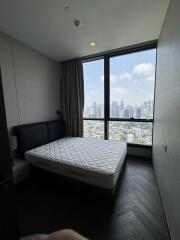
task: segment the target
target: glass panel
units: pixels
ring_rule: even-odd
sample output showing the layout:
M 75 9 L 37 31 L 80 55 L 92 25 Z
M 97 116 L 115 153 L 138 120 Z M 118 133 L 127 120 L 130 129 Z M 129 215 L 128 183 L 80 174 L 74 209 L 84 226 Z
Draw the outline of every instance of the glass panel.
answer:
M 97 138 L 104 139 L 104 121 L 87 120 L 86 120 L 84 120 L 84 137 L 93 137 Z
M 110 121 L 109 124 L 109 139 L 116 140 L 126 141 L 129 143 L 139 144 L 152 145 L 152 123 L 132 122 L 124 122 L 114 121 Z
M 133 117 L 139 119 L 153 119 L 153 111 L 154 91 L 155 75 L 156 53 L 156 49 L 151 49 L 153 50 L 148 50 L 119 56 L 110 58 L 110 117 L 115 118 L 129 118 Z
M 99 60 L 92 61 L 84 63 L 83 62 L 84 82 L 85 101 L 84 112 L 84 118 L 103 118 L 104 116 L 104 58 Z

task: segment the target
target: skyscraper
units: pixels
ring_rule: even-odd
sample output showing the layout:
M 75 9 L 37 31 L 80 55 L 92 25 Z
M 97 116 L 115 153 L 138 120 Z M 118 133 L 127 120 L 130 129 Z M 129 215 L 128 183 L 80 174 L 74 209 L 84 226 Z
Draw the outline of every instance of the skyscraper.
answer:
M 125 119 L 126 118 L 130 118 L 130 112 L 128 108 L 126 108 L 124 114 Z
M 120 108 L 120 110 L 124 110 L 124 105 L 123 101 L 121 101 Z
M 118 103 L 115 101 L 113 101 L 111 105 L 111 116 L 114 117 L 118 117 L 119 116 L 118 109 Z
M 136 118 L 141 119 L 141 108 L 137 108 L 136 117 Z

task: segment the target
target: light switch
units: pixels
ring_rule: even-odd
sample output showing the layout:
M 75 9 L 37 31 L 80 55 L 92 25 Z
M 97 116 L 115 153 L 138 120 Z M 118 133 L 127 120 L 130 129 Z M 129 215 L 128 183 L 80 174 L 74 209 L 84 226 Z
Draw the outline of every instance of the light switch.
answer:
M 167 152 L 167 144 L 164 142 L 162 143 L 164 151 Z

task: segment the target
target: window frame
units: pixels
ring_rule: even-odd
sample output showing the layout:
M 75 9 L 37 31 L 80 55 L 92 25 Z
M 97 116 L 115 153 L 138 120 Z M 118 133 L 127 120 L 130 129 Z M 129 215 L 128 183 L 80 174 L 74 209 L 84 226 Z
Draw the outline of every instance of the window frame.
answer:
M 82 63 L 93 61 L 101 59 L 104 59 L 104 118 L 83 118 L 83 122 L 85 120 L 100 121 L 104 121 L 104 139 L 107 140 L 109 139 L 109 121 L 128 122 L 144 122 L 146 123 L 151 122 L 152 124 L 152 145 L 139 144 L 133 143 L 128 143 L 128 146 L 133 146 L 143 148 L 152 148 L 153 142 L 153 134 L 154 122 L 155 100 L 156 78 L 157 56 L 157 40 L 153 40 L 155 41 L 148 42 L 127 47 L 116 50 L 105 52 L 101 54 L 99 54 L 88 56 L 81 58 Z M 153 114 L 153 118 L 149 119 L 126 118 L 111 118 L 110 115 L 110 58 L 123 55 L 140 52 L 143 51 L 150 50 L 152 49 L 156 49 L 156 58 L 155 73 L 154 94 L 153 92 L 154 97 Z

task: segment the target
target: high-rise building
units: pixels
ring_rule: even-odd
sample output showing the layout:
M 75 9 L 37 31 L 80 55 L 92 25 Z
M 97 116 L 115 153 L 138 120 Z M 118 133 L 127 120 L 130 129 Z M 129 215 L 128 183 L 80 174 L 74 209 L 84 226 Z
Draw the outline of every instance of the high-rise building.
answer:
M 120 110 L 124 110 L 124 105 L 123 101 L 121 101 L 120 108 Z
M 99 117 L 103 118 L 104 116 L 104 105 L 101 104 L 101 116 Z
M 118 108 L 118 103 L 115 101 L 113 101 L 111 105 L 111 116 L 116 118 L 117 116 L 118 118 L 119 114 L 118 111 L 119 113 Z
M 129 117 L 132 118 L 133 116 L 133 111 L 134 113 L 133 108 L 133 107 L 129 105 L 127 107 L 129 110 Z
M 97 104 L 99 105 L 96 105 L 96 116 L 95 117 L 97 118 L 101 118 L 101 104 Z
M 124 110 L 119 110 L 119 118 L 124 118 Z
M 126 118 L 130 118 L 130 112 L 128 108 L 126 108 L 124 112 L 124 117 Z
M 136 118 L 141 119 L 141 108 L 137 108 L 136 114 Z
M 96 114 L 96 102 L 93 102 L 93 114 Z

